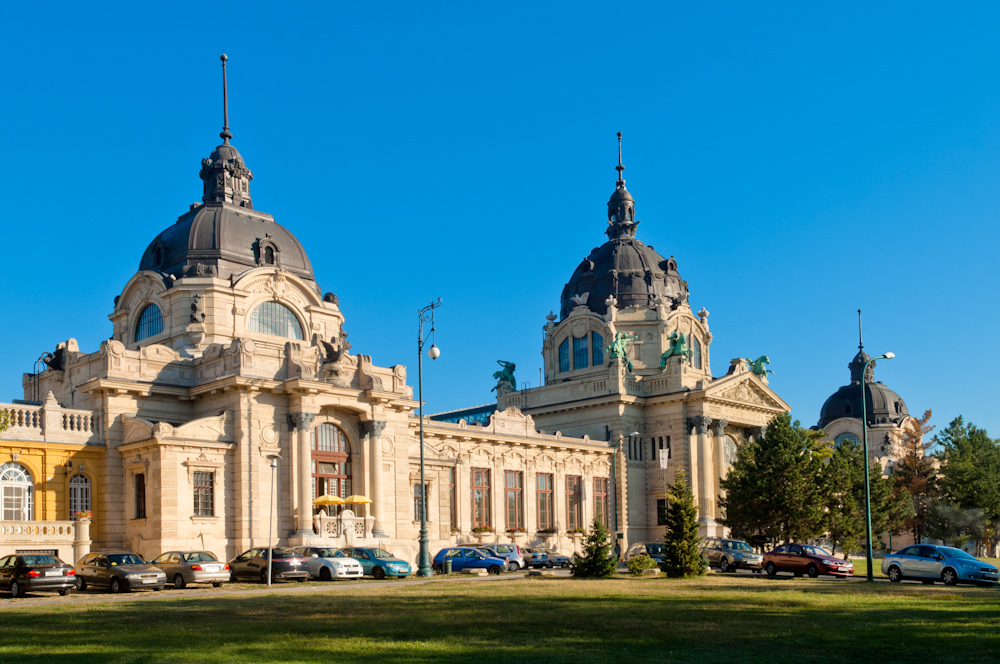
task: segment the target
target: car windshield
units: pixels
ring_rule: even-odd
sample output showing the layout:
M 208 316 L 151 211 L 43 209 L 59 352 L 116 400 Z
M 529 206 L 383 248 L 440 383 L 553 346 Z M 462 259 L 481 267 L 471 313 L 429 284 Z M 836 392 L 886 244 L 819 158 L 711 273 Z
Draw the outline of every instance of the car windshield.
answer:
M 977 558 L 962 550 L 951 547 L 939 547 L 939 550 L 948 557 L 979 562 Z
M 217 559 L 212 554 L 205 552 L 192 552 L 183 554 L 183 559 L 187 562 L 217 562 Z
M 650 555 L 661 555 L 665 553 L 665 544 L 654 544 L 646 544 L 647 553 Z
M 724 548 L 727 549 L 739 551 L 745 551 L 749 552 L 753 550 L 748 543 L 741 541 L 736 541 L 728 540 L 723 543 Z
M 47 565 L 60 564 L 61 561 L 50 555 L 24 555 L 23 560 L 25 565 L 30 566 Z
M 390 559 L 395 557 L 388 552 L 380 548 L 376 548 L 371 550 L 371 552 L 375 558 L 384 559 Z
M 283 549 L 275 548 L 273 555 L 273 559 L 284 559 L 300 557 L 302 555 L 294 550 L 288 549 Z M 263 557 L 266 558 L 267 556 L 267 550 L 265 549 L 263 553 Z
M 111 554 L 106 557 L 111 566 L 134 565 L 141 565 L 145 564 L 142 558 L 134 554 Z
M 344 552 L 339 549 L 335 548 L 318 548 L 314 551 L 322 558 L 342 558 L 347 557 Z
M 808 555 L 832 557 L 832 555 L 822 548 L 813 546 L 803 545 L 804 552 Z

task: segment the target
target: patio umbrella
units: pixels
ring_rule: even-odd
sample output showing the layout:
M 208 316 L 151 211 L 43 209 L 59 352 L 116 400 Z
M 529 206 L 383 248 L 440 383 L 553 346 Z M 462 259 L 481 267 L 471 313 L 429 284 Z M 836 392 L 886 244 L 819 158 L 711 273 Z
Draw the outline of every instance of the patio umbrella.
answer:
M 336 505 L 345 504 L 345 500 L 337 496 L 329 495 L 322 495 L 313 500 L 312 503 L 315 505 Z
M 344 500 L 345 504 L 368 504 L 372 502 L 372 500 L 365 496 L 361 495 L 350 495 Z

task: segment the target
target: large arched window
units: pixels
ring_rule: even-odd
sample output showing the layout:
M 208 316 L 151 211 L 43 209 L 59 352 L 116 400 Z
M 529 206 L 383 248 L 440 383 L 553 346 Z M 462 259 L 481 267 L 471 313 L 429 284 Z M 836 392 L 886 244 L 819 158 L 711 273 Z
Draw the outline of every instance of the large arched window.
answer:
M 162 313 L 159 307 L 155 304 L 150 304 L 142 310 L 135 332 L 135 341 L 138 342 L 163 332 L 164 328 Z
M 77 521 L 77 513 L 82 512 L 86 512 L 91 510 L 91 484 L 89 478 L 81 474 L 72 476 L 69 486 L 70 520 Z
M 565 339 L 560 345 L 558 350 L 559 366 L 559 372 L 567 372 L 570 370 L 569 347 L 569 339 Z
M 289 308 L 278 302 L 269 301 L 261 304 L 251 313 L 248 327 L 250 331 L 269 335 L 302 340 L 303 336 L 302 329 L 298 319 Z
M 2 521 L 26 521 L 33 520 L 33 482 L 29 471 L 18 463 L 10 462 L 0 465 L 0 501 L 2 501 Z
M 698 338 L 692 335 L 692 347 L 691 345 L 692 354 L 691 358 L 692 364 L 695 369 L 702 369 L 702 347 Z
M 311 456 L 313 491 L 313 498 L 323 495 L 333 495 L 345 498 L 352 494 L 352 473 L 349 441 L 343 431 L 333 424 L 323 423 L 311 430 Z
M 849 432 L 844 432 L 835 437 L 834 442 L 834 446 L 838 447 L 845 442 L 849 442 L 856 445 L 860 445 L 860 441 L 857 435 L 853 433 Z

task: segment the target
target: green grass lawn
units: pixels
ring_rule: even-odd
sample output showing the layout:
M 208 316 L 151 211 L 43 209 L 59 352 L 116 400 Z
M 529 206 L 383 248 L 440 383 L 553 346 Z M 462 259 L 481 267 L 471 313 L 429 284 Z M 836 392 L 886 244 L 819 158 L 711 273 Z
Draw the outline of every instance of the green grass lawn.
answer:
M 479 663 L 692 662 L 823 662 L 996 662 L 1000 655 L 1000 591 L 992 589 L 740 576 L 715 575 L 695 580 L 621 578 L 596 582 L 552 577 L 480 582 L 441 582 L 409 585 L 357 584 L 327 593 L 252 593 L 231 597 L 184 597 L 179 590 L 143 602 L 124 597 L 95 602 L 38 603 L 0 599 L 0 662 L 48 661 L 99 662 L 475 662 Z

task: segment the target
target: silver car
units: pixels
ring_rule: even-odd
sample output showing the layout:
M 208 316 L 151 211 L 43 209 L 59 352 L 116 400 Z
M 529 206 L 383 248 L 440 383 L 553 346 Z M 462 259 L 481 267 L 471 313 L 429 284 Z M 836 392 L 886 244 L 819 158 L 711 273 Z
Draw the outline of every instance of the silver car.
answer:
M 361 563 L 357 560 L 348 556 L 338 548 L 302 546 L 293 549 L 305 558 L 310 576 L 326 581 L 334 579 L 353 578 L 362 578 L 364 572 Z
M 998 583 L 998 567 L 981 561 L 963 550 L 941 545 L 925 545 L 921 544 L 907 547 L 893 554 L 884 556 L 881 566 L 882 572 L 887 575 L 891 582 L 899 582 L 905 579 L 919 580 L 926 584 L 942 581 L 946 585 L 954 585 L 958 583 L 973 583 L 979 585 L 992 586 Z
M 515 571 L 522 569 L 526 566 L 524 557 L 519 546 L 515 544 L 506 544 L 498 543 L 485 545 L 490 549 L 496 552 L 499 557 L 507 560 L 507 567 L 509 571 Z
M 210 583 L 215 587 L 219 587 L 230 578 L 229 565 L 220 561 L 211 553 L 202 551 L 172 551 L 161 554 L 152 563 L 163 570 L 166 575 L 167 580 L 172 582 L 175 588 L 182 589 L 192 583 Z

